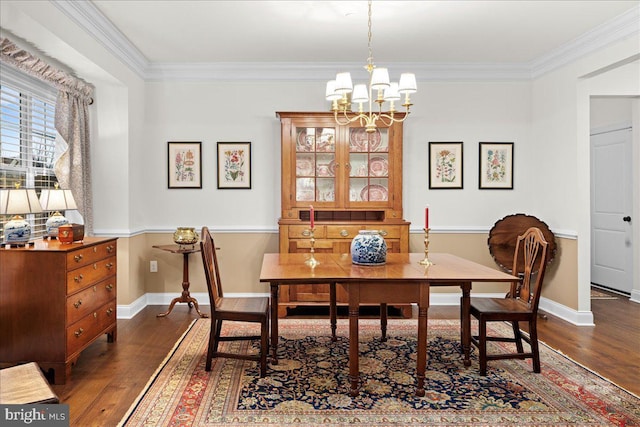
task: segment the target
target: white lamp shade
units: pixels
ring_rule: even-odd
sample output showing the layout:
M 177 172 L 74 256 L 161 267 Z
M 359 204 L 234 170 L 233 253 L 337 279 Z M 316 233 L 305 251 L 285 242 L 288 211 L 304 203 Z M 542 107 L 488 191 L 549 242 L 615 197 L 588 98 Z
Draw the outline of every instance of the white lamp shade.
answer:
M 367 88 L 365 84 L 356 84 L 353 91 L 352 98 L 352 102 L 359 103 L 363 103 L 368 102 L 369 98 L 368 96 L 368 92 Z
M 390 82 L 389 76 L 387 68 L 374 68 L 371 77 L 371 88 L 376 90 L 385 89 L 389 86 Z
M 417 92 L 417 85 L 416 81 L 415 74 L 411 73 L 402 73 L 399 82 L 399 87 L 398 91 L 402 94 L 407 93 L 413 93 Z
M 38 213 L 43 211 L 38 199 L 35 189 L 26 189 L 18 188 L 16 189 L 4 189 L 0 190 L 0 214 L 5 215 L 15 215 L 33 213 Z
M 400 99 L 401 97 L 399 92 L 398 91 L 398 83 L 396 82 L 391 82 L 389 87 L 384 91 L 384 95 L 383 97 L 384 101 L 395 101 Z
M 72 194 L 71 190 L 53 189 L 46 189 L 41 191 L 40 199 L 40 203 L 44 211 L 62 211 L 66 210 L 77 209 L 77 206 Z
M 342 97 L 340 93 L 336 92 L 336 80 L 331 80 L 327 82 L 326 89 L 326 100 L 331 101 L 339 99 Z
M 351 77 L 349 72 L 340 72 L 342 73 L 337 73 L 336 78 L 336 83 L 335 92 L 342 94 L 348 93 L 352 92 L 353 88 Z

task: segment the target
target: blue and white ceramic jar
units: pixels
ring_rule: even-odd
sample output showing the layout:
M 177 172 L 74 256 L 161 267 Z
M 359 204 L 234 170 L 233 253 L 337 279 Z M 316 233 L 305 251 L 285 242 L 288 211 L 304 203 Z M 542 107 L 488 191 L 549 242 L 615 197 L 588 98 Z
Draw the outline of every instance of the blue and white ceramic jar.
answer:
M 358 235 L 352 240 L 351 249 L 352 260 L 353 264 L 373 266 L 385 264 L 386 260 L 387 248 L 386 242 L 378 230 L 360 230 Z
M 28 242 L 30 238 L 31 234 L 31 227 L 28 221 L 26 221 L 23 217 L 16 215 L 9 221 L 5 224 L 4 231 L 5 243 L 10 244 L 24 244 Z
M 69 223 L 68 219 L 63 216 L 58 212 L 56 212 L 48 218 L 46 222 L 46 232 L 48 236 L 58 236 L 58 230 L 61 225 L 65 225 Z

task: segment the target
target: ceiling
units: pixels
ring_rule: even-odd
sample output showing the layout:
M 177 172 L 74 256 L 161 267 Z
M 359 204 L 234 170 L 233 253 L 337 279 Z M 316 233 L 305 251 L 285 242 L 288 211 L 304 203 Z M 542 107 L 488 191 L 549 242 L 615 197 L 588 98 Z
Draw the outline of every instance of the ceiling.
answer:
M 208 1 L 92 0 L 97 10 L 113 24 L 149 63 L 176 64 L 194 64 L 227 62 L 304 63 L 335 62 L 365 63 L 367 58 L 367 1 Z M 390 1 L 375 0 L 372 5 L 373 54 L 375 63 L 398 62 L 440 64 L 529 64 L 559 49 L 640 4 L 638 0 L 630 1 Z

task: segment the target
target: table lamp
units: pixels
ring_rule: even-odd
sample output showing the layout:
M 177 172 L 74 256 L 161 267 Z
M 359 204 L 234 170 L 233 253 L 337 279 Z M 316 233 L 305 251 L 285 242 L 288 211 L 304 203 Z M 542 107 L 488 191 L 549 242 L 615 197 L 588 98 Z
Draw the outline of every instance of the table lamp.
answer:
M 43 189 L 40 196 L 40 203 L 44 211 L 51 212 L 55 212 L 46 220 L 46 232 L 47 236 L 55 238 L 58 236 L 58 229 L 61 225 L 65 225 L 69 223 L 68 219 L 63 216 L 60 212 L 61 211 L 77 209 L 77 206 L 73 197 L 71 190 L 64 190 L 59 188 L 57 183 L 55 183 L 54 189 Z
M 23 218 L 21 214 L 39 213 L 43 211 L 38 199 L 35 189 L 26 189 L 20 188 L 20 184 L 16 183 L 14 189 L 0 189 L 0 215 L 14 215 L 12 219 L 5 224 L 4 229 L 4 243 L 6 244 L 22 246 L 28 243 L 31 235 L 31 224 Z

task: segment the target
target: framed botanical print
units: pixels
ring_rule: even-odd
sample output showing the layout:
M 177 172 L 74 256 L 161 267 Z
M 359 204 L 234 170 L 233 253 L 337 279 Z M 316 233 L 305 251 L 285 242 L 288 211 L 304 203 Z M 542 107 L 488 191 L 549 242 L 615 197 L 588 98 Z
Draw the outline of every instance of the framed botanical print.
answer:
M 251 189 L 251 142 L 217 142 L 218 177 L 217 184 L 219 189 Z
M 184 188 L 202 188 L 201 142 L 168 142 L 168 189 Z
M 513 189 L 513 160 L 514 144 L 511 142 L 479 142 L 479 189 Z
M 463 189 L 463 142 L 429 142 L 429 189 Z

